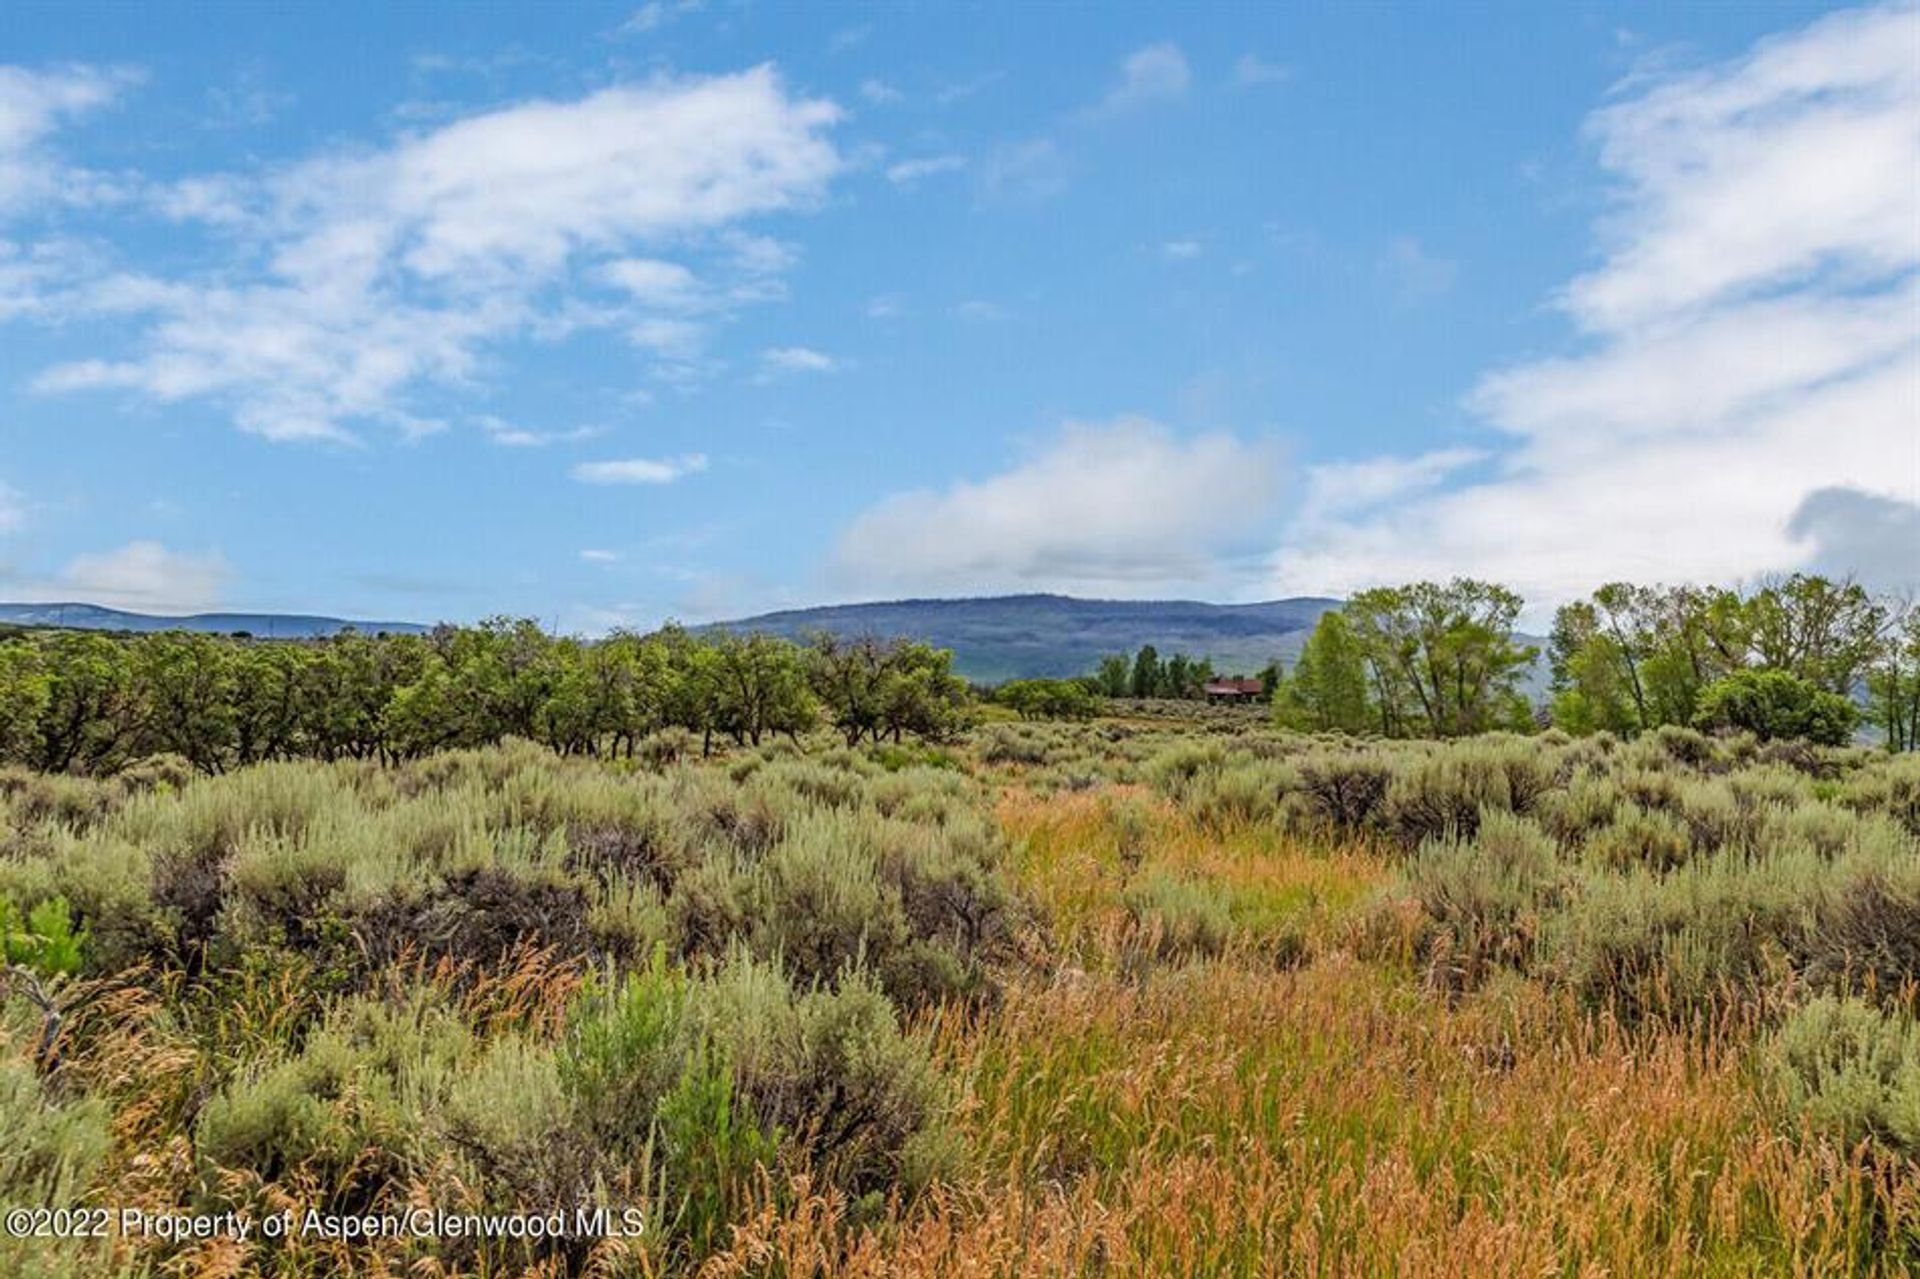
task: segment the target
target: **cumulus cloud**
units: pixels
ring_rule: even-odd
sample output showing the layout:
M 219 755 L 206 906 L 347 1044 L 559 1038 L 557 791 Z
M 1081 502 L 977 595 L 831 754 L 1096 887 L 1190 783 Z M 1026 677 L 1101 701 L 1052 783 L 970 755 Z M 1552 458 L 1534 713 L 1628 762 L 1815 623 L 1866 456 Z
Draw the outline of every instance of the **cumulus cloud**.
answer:
M 570 472 L 572 478 L 583 483 L 599 485 L 666 484 L 707 469 L 708 460 L 704 454 L 693 453 L 671 458 L 656 459 L 640 458 L 605 460 L 577 464 Z
M 1484 468 L 1347 520 L 1320 513 L 1295 523 L 1274 558 L 1273 590 L 1338 592 L 1388 580 L 1472 573 L 1507 581 L 1544 605 L 1613 579 L 1724 581 L 1831 561 L 1836 544 L 1864 562 L 1905 527 L 1897 520 L 1850 517 L 1834 526 L 1833 500 L 1812 494 L 1843 488 L 1870 502 L 1913 503 L 1920 486 L 1920 183 L 1920 11 L 1904 5 L 1839 14 L 1759 45 L 1740 59 L 1691 71 L 1642 73 L 1590 119 L 1587 129 L 1614 184 L 1614 206 L 1597 226 L 1603 260 L 1564 288 L 1558 301 L 1582 338 L 1578 351 L 1490 371 L 1467 400 L 1499 440 Z M 1894 539 L 1885 554 L 1914 557 Z
M 840 116 L 832 103 L 792 96 L 769 65 L 740 73 L 615 86 L 572 101 L 533 101 L 471 116 L 370 151 L 330 153 L 270 174 L 209 180 L 192 200 L 176 185 L 170 211 L 185 219 L 205 210 L 212 222 L 265 247 L 264 270 L 250 274 L 224 258 L 200 276 L 176 279 L 124 274 L 95 279 L 75 292 L 71 307 L 126 316 L 144 326 L 138 352 L 81 360 L 44 371 L 35 384 L 46 393 L 116 387 L 163 401 L 208 397 L 227 404 L 239 426 L 274 439 L 347 438 L 361 420 L 406 426 L 416 418 L 411 401 L 427 388 L 460 388 L 475 379 L 483 350 L 507 338 L 556 339 L 584 326 L 624 329 L 641 348 L 683 363 L 695 357 L 707 330 L 680 312 L 717 313 L 779 292 L 769 280 L 792 262 L 784 245 L 740 232 L 742 220 L 814 203 L 842 163 L 826 132 Z M 632 250 L 664 244 L 707 255 L 707 271 Z
M 199 612 L 216 607 L 233 570 L 219 552 L 196 553 L 175 551 L 154 540 L 138 540 L 113 550 L 79 555 L 71 560 L 52 581 L 9 583 L 8 595 L 26 602 L 80 601 L 133 610 L 172 614 Z
M 835 568 L 853 587 L 877 591 L 971 591 L 1051 590 L 1128 595 L 1201 592 L 1218 586 L 1216 560 L 1260 532 L 1272 509 L 1280 463 L 1273 447 L 1217 433 L 1184 439 L 1148 419 L 1124 418 L 1107 424 L 1068 424 L 1046 448 L 998 475 L 949 487 L 894 494 L 860 516 L 841 534 Z

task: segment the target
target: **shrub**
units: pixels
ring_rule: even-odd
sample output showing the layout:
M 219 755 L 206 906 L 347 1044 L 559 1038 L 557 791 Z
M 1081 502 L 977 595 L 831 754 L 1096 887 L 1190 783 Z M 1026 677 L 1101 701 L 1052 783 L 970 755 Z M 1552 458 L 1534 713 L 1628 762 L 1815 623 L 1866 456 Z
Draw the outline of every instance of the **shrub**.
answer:
M 1034 734 L 1004 725 L 992 725 L 981 732 L 979 754 L 982 761 L 989 764 L 1045 765 L 1049 760 L 1049 750 L 1046 742 Z
M 450 1087 L 474 1052 L 473 1034 L 456 1015 L 420 991 L 392 1003 L 366 998 L 350 1000 L 336 1008 L 298 1051 L 259 1063 L 224 1088 L 200 1112 L 194 1130 L 195 1147 L 211 1187 L 219 1184 L 221 1171 L 248 1171 L 267 1181 L 310 1180 L 333 1208 L 357 1212 L 381 1201 L 423 1156 L 421 1140 L 441 1111 Z
M 1764 741 L 1796 737 L 1820 744 L 1838 746 L 1850 741 L 1860 719 L 1859 709 L 1849 698 L 1822 689 L 1787 671 L 1773 669 L 1742 669 L 1715 681 L 1701 691 L 1694 722 L 1704 728 L 1748 730 Z
M 74 975 L 81 971 L 88 938 L 84 928 L 76 928 L 71 907 L 64 897 L 49 897 L 22 914 L 7 898 L 0 898 L 0 958 L 7 963 L 31 968 L 44 975 Z
M 780 960 L 801 981 L 830 983 L 864 959 L 880 965 L 907 941 L 907 920 L 897 889 L 883 882 L 878 873 L 874 820 L 820 814 L 798 822 L 753 871 L 747 890 L 752 948 L 758 956 Z
M 576 1016 L 560 1059 L 560 1075 L 585 1131 L 603 1146 L 630 1159 L 653 1150 L 668 1218 L 658 1223 L 696 1257 L 711 1248 L 750 1192 L 753 1168 L 798 1156 L 825 1182 L 855 1196 L 918 1189 L 951 1166 L 951 1142 L 943 1132 L 944 1095 L 924 1042 L 899 1032 L 891 1004 L 868 979 L 855 973 L 837 989 L 797 990 L 779 966 L 753 960 L 736 950 L 713 975 L 691 979 L 657 963 L 613 989 L 589 995 Z
M 1349 833 L 1368 825 L 1383 802 L 1394 775 L 1393 765 L 1382 755 L 1372 752 L 1347 752 L 1317 751 L 1302 758 L 1297 766 L 1301 789 L 1310 804 L 1310 811 L 1317 819 Z
M 1906 856 L 1840 868 L 1835 881 L 1821 897 L 1802 946 L 1808 980 L 1825 988 L 1911 1003 L 1920 979 L 1920 859 L 1909 850 Z
M 1489 812 L 1470 841 L 1455 836 L 1429 839 L 1406 869 L 1408 890 L 1439 931 L 1430 952 L 1430 977 L 1445 990 L 1457 991 L 1477 985 L 1497 966 L 1525 968 L 1531 957 L 1539 930 L 1541 910 L 1552 903 L 1560 873 L 1553 842 L 1529 820 L 1498 812 Z
M 1432 752 L 1395 778 L 1388 790 L 1384 812 L 1388 823 L 1406 847 L 1415 848 L 1430 837 L 1447 836 L 1471 840 L 1485 810 L 1528 814 L 1551 784 L 1551 774 L 1536 750 L 1523 740 L 1491 739 L 1453 743 Z
M 0 1060 L 0 1131 L 6 1134 L 0 1145 L 0 1206 L 74 1206 L 109 1150 L 110 1137 L 108 1108 L 99 1100 L 85 1099 L 62 1103 L 48 1094 L 30 1063 L 10 1056 Z
M 1870 1139 L 1897 1153 L 1909 1156 L 1920 1154 L 1920 1029 L 1909 1016 L 1889 1016 L 1860 1001 L 1822 996 L 1793 1012 L 1768 1043 L 1763 1056 L 1764 1070 L 1793 1119 L 1849 1145 Z
M 1628 804 L 1617 812 L 1610 823 L 1590 835 L 1585 846 L 1587 855 L 1598 864 L 1616 870 L 1644 867 L 1656 871 L 1665 871 L 1681 865 L 1692 855 L 1695 846 L 1690 829 L 1684 822 L 1668 813 Z
M 1230 906 L 1224 891 L 1208 882 L 1155 870 L 1127 889 L 1124 903 L 1152 952 L 1160 958 L 1175 959 L 1220 955 L 1235 932 Z

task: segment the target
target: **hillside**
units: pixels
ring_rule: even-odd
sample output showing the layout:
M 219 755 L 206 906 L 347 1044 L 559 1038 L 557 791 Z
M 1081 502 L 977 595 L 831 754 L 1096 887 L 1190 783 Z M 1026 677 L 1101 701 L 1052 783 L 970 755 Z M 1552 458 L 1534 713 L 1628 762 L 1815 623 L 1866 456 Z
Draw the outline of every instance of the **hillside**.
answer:
M 422 633 L 429 628 L 416 623 L 384 621 L 352 621 L 322 616 L 257 613 L 213 613 L 184 616 L 166 616 L 135 613 L 85 603 L 12 604 L 0 603 L 0 626 L 43 627 L 130 632 L 153 632 L 176 630 L 222 634 L 245 633 L 261 637 L 286 639 L 327 637 L 349 628 L 366 633 Z
M 1255 672 L 1276 657 L 1291 661 L 1319 616 L 1339 604 L 1338 600 L 1311 597 L 1232 605 L 1199 602 L 1092 600 L 1045 594 L 964 599 L 922 599 L 789 610 L 726 622 L 703 628 L 766 633 L 797 640 L 822 631 L 844 636 L 915 637 L 954 651 L 956 670 L 970 679 L 989 682 L 1018 677 L 1066 676 L 1087 673 L 1107 654 L 1130 654 L 1149 642 L 1164 654 L 1176 651 L 1210 658 L 1221 672 Z

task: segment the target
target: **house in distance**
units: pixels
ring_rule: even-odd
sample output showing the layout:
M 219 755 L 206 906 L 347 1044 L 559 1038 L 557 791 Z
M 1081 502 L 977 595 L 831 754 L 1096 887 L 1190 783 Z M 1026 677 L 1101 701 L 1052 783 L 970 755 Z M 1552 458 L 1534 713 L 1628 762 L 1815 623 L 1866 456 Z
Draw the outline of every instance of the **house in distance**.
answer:
M 1259 701 L 1265 693 L 1264 680 L 1256 678 L 1220 678 L 1208 681 L 1203 687 L 1206 700 L 1215 703 L 1234 703 Z

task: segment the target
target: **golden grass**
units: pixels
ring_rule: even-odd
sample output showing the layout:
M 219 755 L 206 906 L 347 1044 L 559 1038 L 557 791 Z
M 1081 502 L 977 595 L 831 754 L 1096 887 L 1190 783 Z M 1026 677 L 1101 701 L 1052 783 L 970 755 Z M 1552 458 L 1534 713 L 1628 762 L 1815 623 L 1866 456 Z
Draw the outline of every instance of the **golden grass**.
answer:
M 1454 1005 L 1424 992 L 1406 967 L 1364 962 L 1337 948 L 1339 914 L 1390 878 L 1383 861 L 1366 850 L 1321 850 L 1255 831 L 1212 837 L 1145 796 L 1110 790 L 1041 799 L 1013 791 L 999 805 L 1023 883 L 1048 907 L 1076 965 L 1019 980 L 997 1010 L 938 1028 L 939 1054 L 963 1083 L 959 1120 L 978 1158 L 972 1177 L 873 1227 L 853 1229 L 847 1205 L 801 1181 L 778 1189 L 703 1274 L 898 1276 L 1188 1275 L 1409 1276 L 1903 1274 L 1920 1240 L 1920 1182 L 1905 1170 L 1781 1132 L 1747 1075 L 1750 1031 L 1738 1023 L 1632 1034 L 1523 979 L 1502 980 Z M 1105 960 L 1130 944 L 1121 898 L 1127 878 L 1158 866 L 1224 884 L 1250 936 L 1284 918 L 1311 920 L 1315 958 L 1294 971 L 1276 971 L 1254 946 L 1133 980 Z

